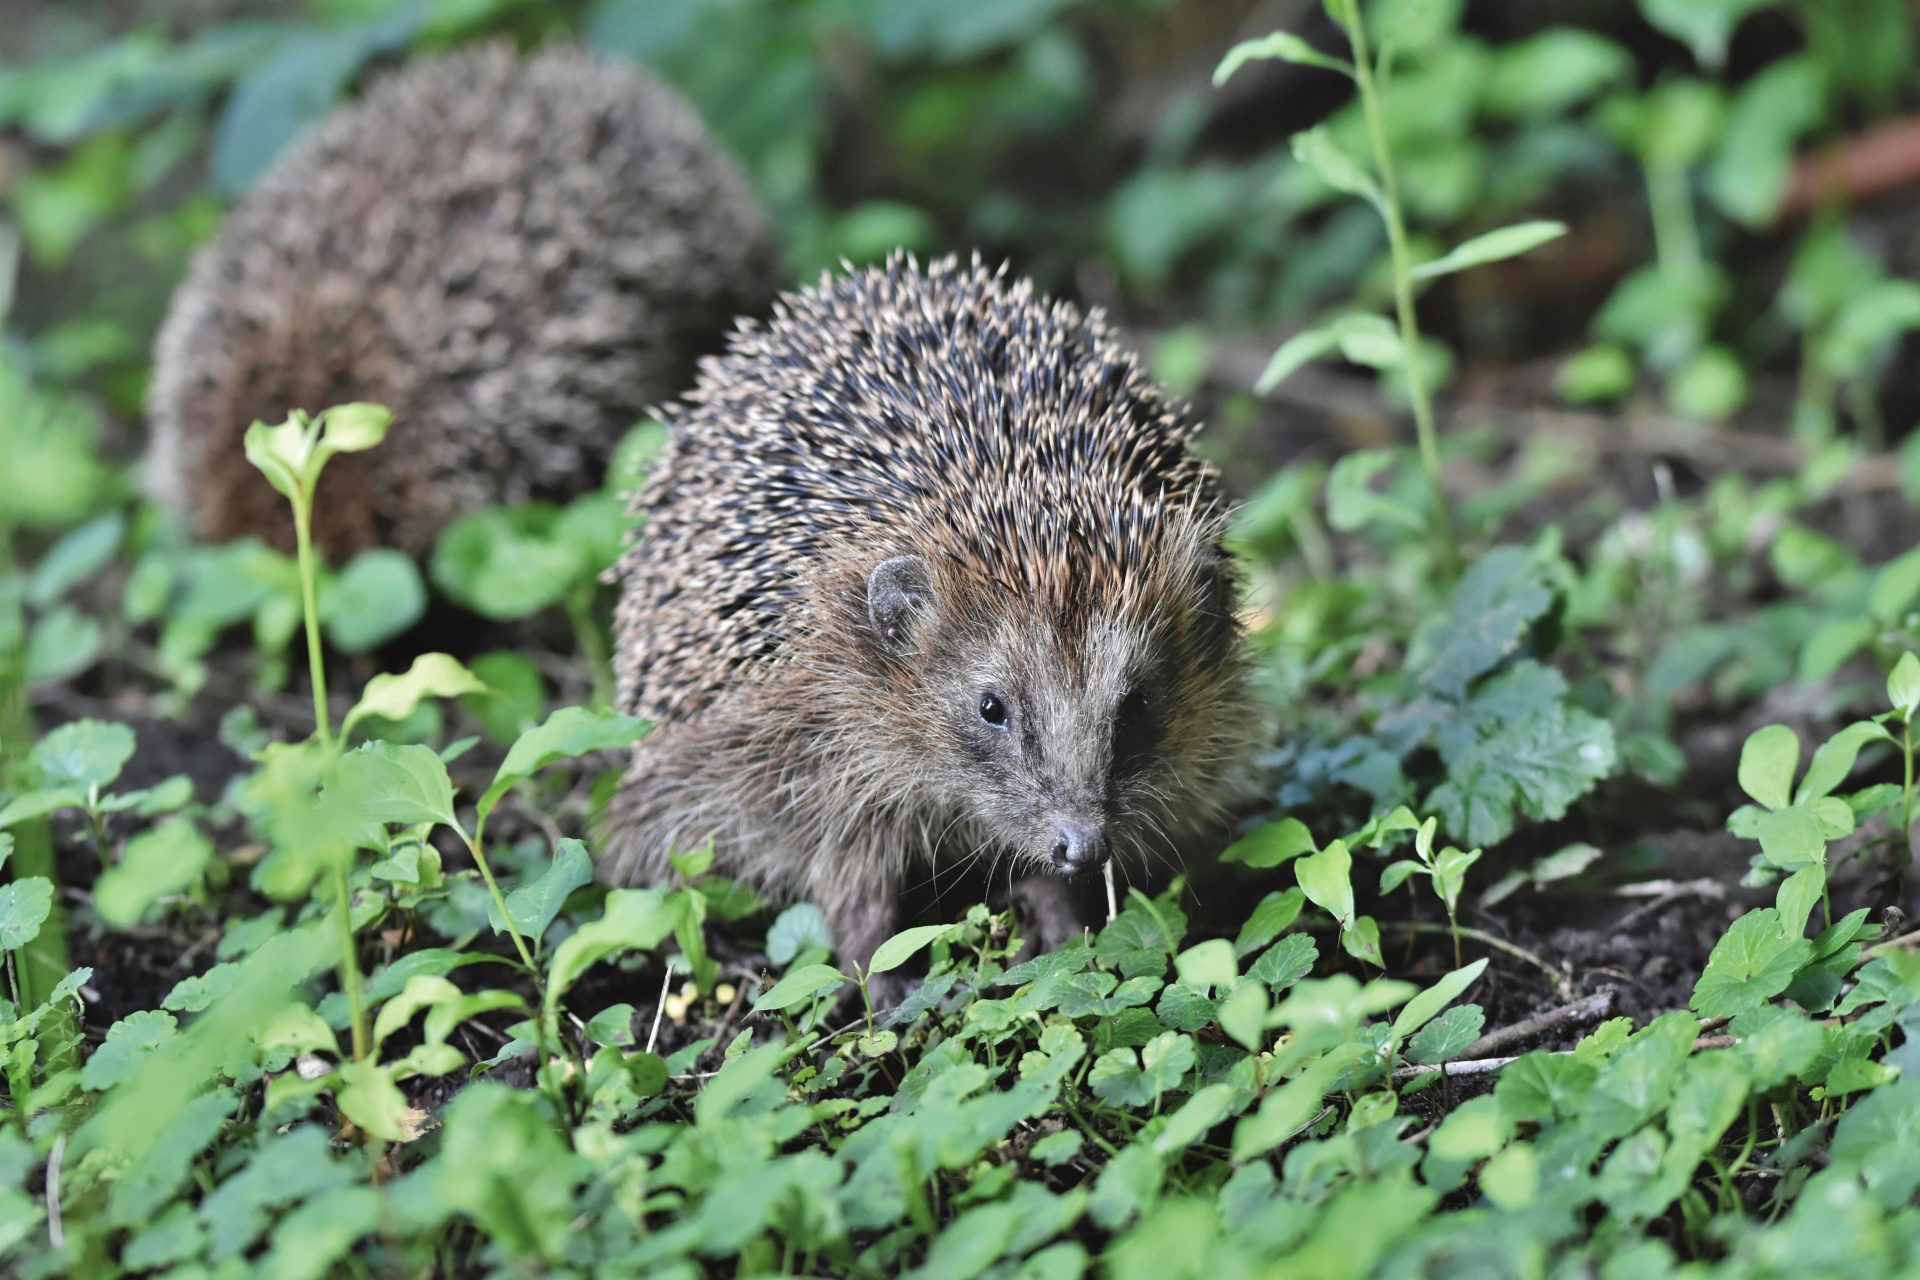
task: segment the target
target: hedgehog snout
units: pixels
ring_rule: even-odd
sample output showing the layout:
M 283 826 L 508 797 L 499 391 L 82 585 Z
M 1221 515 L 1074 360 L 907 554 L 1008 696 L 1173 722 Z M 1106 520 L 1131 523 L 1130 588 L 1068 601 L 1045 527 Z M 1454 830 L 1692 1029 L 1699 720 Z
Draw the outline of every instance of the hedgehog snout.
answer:
M 1100 868 L 1108 859 L 1110 850 L 1105 831 L 1100 825 L 1074 822 L 1062 824 L 1051 845 L 1050 854 L 1054 869 L 1061 874 L 1069 875 Z

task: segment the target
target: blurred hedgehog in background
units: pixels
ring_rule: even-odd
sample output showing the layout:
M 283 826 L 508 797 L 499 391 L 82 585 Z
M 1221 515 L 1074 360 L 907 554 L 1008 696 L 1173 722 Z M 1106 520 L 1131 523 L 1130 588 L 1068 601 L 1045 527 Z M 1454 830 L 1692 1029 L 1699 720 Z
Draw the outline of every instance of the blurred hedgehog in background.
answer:
M 640 70 L 562 45 L 525 57 L 498 43 L 435 56 L 390 73 L 300 138 L 236 207 L 178 289 L 157 339 L 148 408 L 154 433 L 149 481 L 159 499 L 186 513 L 198 535 L 217 541 L 252 534 L 284 548 L 292 540 L 283 502 L 246 461 L 241 441 L 248 424 L 351 401 L 378 401 L 394 411 L 394 434 L 379 451 L 338 456 L 327 469 L 315 515 L 315 540 L 334 558 L 380 544 L 422 557 L 451 518 L 483 504 L 566 499 L 597 485 L 614 443 L 648 408 L 685 388 L 701 355 L 720 346 L 734 316 L 762 312 L 779 286 L 778 256 L 767 219 L 741 174 L 682 98 Z

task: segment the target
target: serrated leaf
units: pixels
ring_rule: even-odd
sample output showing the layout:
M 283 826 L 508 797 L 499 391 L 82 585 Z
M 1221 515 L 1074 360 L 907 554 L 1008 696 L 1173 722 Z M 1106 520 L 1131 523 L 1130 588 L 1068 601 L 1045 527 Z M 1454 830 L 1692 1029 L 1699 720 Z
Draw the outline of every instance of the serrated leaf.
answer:
M 1346 60 L 1320 52 L 1299 37 L 1287 32 L 1275 32 L 1266 36 L 1240 42 L 1230 49 L 1213 73 L 1213 84 L 1217 87 L 1224 85 L 1239 68 L 1251 61 L 1273 59 L 1335 71 L 1350 77 L 1354 75 L 1353 65 Z
M 1273 944 L 1248 970 L 1248 975 L 1275 992 L 1283 990 L 1309 973 L 1318 957 L 1317 945 L 1309 935 L 1303 933 L 1290 935 Z
M 1518 547 L 1499 547 L 1485 554 L 1469 568 L 1449 596 L 1445 611 L 1430 630 L 1424 630 L 1408 662 L 1420 668 L 1420 683 L 1446 699 L 1461 700 L 1469 683 L 1515 652 L 1532 624 L 1549 610 L 1554 596 L 1528 552 Z
M 1485 1024 L 1484 1010 L 1478 1004 L 1467 1004 L 1445 1010 L 1426 1024 L 1408 1043 L 1407 1056 L 1413 1062 L 1430 1065 L 1446 1062 L 1457 1056 L 1479 1039 Z
M 1738 767 L 1738 781 L 1744 793 L 1769 810 L 1785 809 L 1791 801 L 1791 787 L 1799 756 L 1799 741 L 1793 730 L 1784 725 L 1774 724 L 1763 727 L 1751 734 L 1743 745 Z
M 1567 226 L 1559 221 L 1540 220 L 1522 223 L 1494 230 L 1468 240 L 1441 257 L 1413 268 L 1412 277 L 1417 280 L 1429 280 L 1488 263 L 1518 256 L 1566 234 Z
M 598 711 L 569 706 L 555 711 L 545 722 L 521 735 L 514 743 L 477 807 L 479 821 L 483 823 L 492 809 L 513 785 L 555 762 L 599 751 L 615 750 L 632 745 L 649 729 L 647 720 L 610 711 Z
M 53 897 L 53 883 L 45 877 L 35 876 L 11 881 L 0 886 L 0 950 L 13 951 L 31 943 L 38 935 L 51 910 Z
M 1804 938 L 1783 933 L 1781 913 L 1773 907 L 1751 911 L 1733 923 L 1712 950 L 1705 969 L 1694 990 L 1688 1006 L 1702 1017 L 1731 1017 L 1757 1009 L 1787 989 L 1799 967 L 1812 958 L 1812 943 Z
M 1466 844 L 1483 847 L 1497 844 L 1513 831 L 1516 810 L 1538 820 L 1552 821 L 1563 817 L 1572 804 L 1612 771 L 1616 758 L 1612 727 L 1605 721 L 1562 703 L 1539 709 L 1477 743 L 1448 763 L 1448 780 L 1429 796 L 1426 807 L 1440 818 L 1449 833 Z

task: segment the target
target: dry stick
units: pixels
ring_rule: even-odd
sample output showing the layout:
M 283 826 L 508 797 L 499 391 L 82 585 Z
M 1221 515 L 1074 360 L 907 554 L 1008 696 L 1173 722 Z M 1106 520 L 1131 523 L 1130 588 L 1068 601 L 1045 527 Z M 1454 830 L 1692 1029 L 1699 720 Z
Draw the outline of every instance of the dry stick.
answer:
M 1914 931 L 1876 944 L 1865 949 L 1862 953 L 1863 959 L 1872 958 L 1888 950 L 1912 948 L 1920 944 L 1920 931 Z
M 64 1234 L 61 1214 L 60 1191 L 61 1169 L 66 1137 L 64 1132 L 57 1136 L 48 1158 L 44 1196 L 48 1219 L 48 1231 L 50 1247 L 57 1249 L 64 1248 Z
M 656 1044 L 666 1000 L 669 992 L 672 975 L 672 969 L 670 964 L 663 975 L 663 984 L 661 994 L 652 1023 L 645 1052 L 653 1053 Z
M 1514 1055 L 1473 1060 L 1458 1060 L 1436 1065 L 1417 1065 L 1397 1068 L 1391 1076 L 1396 1083 L 1438 1073 L 1450 1077 L 1486 1074 L 1497 1071 L 1529 1055 Z M 1730 1035 L 1698 1036 L 1691 1047 L 1696 1051 L 1728 1048 L 1738 1044 L 1738 1038 Z M 1574 1050 L 1557 1050 L 1544 1052 L 1551 1056 L 1572 1056 Z
M 1541 970 L 1553 981 L 1556 991 L 1563 995 L 1568 991 L 1569 978 L 1535 953 L 1482 930 L 1463 925 L 1456 928 L 1459 936 L 1472 939 L 1526 962 Z M 1417 933 L 1451 934 L 1457 931 L 1451 927 L 1414 921 L 1392 923 L 1385 928 L 1401 929 Z
M 1597 1020 L 1611 1011 L 1616 992 L 1614 988 L 1608 987 L 1580 1000 L 1538 1013 L 1522 1021 L 1487 1033 L 1465 1051 L 1467 1057 L 1484 1057 L 1567 1023 L 1579 1023 Z

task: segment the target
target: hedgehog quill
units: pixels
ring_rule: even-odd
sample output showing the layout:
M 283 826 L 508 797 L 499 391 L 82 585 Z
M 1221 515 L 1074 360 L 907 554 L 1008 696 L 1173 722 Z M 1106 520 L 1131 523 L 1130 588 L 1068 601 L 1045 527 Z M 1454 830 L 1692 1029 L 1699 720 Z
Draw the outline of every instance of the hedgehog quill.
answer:
M 239 445 L 250 422 L 357 400 L 379 402 L 394 411 L 394 442 L 376 454 L 342 455 L 329 467 L 315 519 L 315 539 L 334 558 L 375 545 L 423 555 L 451 517 L 487 504 L 566 499 L 595 487 L 616 441 L 653 404 L 686 388 L 699 356 L 719 348 L 735 315 L 762 311 L 774 294 L 777 256 L 768 222 L 743 178 L 682 98 L 640 70 L 563 44 L 526 57 L 495 43 L 423 59 L 377 79 L 362 96 L 302 135 L 226 219 L 217 238 L 198 254 L 157 339 L 149 411 L 155 429 L 150 486 L 212 540 L 254 535 L 286 548 L 290 539 L 277 495 L 259 484 Z
M 651 882 L 672 874 L 667 854 L 713 842 L 716 868 L 785 900 L 810 899 L 824 910 L 841 956 L 860 964 L 897 928 L 902 888 L 945 867 L 984 866 L 1011 884 L 1030 942 L 1050 949 L 1083 924 L 1061 879 L 1118 862 L 1124 873 L 1142 872 L 1222 822 L 1222 802 L 1240 779 L 1252 737 L 1231 564 L 1222 547 L 1226 507 L 1214 471 L 1188 448 L 1196 422 L 1150 381 L 1096 313 L 1084 313 L 980 265 L 896 258 L 885 267 L 835 276 L 779 301 L 767 322 L 745 324 L 668 417 L 670 443 L 636 503 L 644 533 L 621 561 L 616 662 L 622 708 L 654 720 L 607 811 L 600 872 L 615 882 Z

